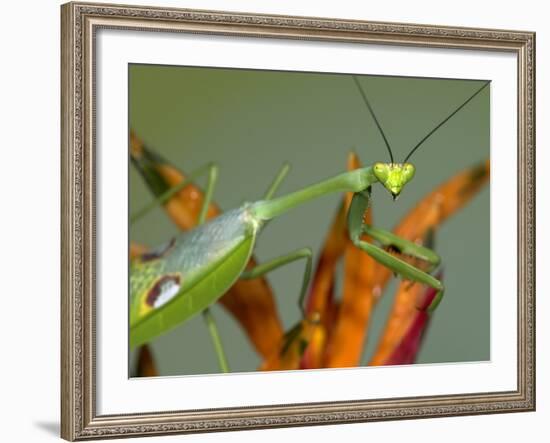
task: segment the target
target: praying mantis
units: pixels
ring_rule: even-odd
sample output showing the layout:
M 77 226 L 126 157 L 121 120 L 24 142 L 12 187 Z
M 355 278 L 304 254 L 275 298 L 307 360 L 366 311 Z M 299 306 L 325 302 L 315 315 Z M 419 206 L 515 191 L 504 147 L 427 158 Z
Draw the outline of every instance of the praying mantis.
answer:
M 132 262 L 130 278 L 130 343 L 132 347 L 145 343 L 201 312 L 208 312 L 208 308 L 239 278 L 246 279 L 255 278 L 297 260 L 305 260 L 305 268 L 298 304 L 303 313 L 303 300 L 307 290 L 311 272 L 312 252 L 309 248 L 301 248 L 245 271 L 258 237 L 267 223 L 289 211 L 314 199 L 333 193 L 352 192 L 353 198 L 348 213 L 348 230 L 354 245 L 404 279 L 424 284 L 437 290 L 437 295 L 429 309 L 433 312 L 444 295 L 444 286 L 432 274 L 439 264 L 440 258 L 431 250 L 395 236 L 390 232 L 363 223 L 363 216 L 369 205 L 371 187 L 379 183 L 396 199 L 403 189 L 414 178 L 416 167 L 407 161 L 422 143 L 486 87 L 486 83 L 429 132 L 409 153 L 402 163 L 394 162 L 392 151 L 379 122 L 357 78 L 353 78 L 383 138 L 390 155 L 390 163 L 378 162 L 369 167 L 341 174 L 281 197 L 272 198 L 288 170 L 283 169 L 265 194 L 264 199 L 227 212 L 206 223 L 206 211 L 211 201 L 218 175 L 216 164 L 198 172 L 207 172 L 208 182 L 197 228 L 174 239 Z M 427 263 L 427 270 L 422 270 L 389 253 L 387 249 L 393 249 Z M 365 232 L 379 244 L 373 244 L 360 240 Z M 218 339 L 217 352 L 223 352 Z

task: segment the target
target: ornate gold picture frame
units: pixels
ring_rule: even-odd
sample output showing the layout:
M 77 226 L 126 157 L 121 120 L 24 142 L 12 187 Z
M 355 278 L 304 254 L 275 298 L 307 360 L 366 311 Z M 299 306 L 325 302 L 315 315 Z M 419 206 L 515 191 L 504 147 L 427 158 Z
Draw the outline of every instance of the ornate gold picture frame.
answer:
M 535 410 L 535 34 L 530 32 L 313 18 L 83 3 L 74 2 L 61 7 L 62 27 L 62 129 L 62 260 L 61 347 L 62 351 L 61 380 L 61 436 L 69 441 L 103 438 L 203 432 L 418 418 L 528 411 Z M 177 410 L 170 408 L 145 412 L 129 410 L 106 414 L 98 413 L 97 338 L 97 250 L 109 246 L 101 243 L 96 224 L 99 203 L 96 190 L 104 172 L 97 169 L 97 90 L 98 86 L 97 55 L 97 32 L 108 30 L 129 34 L 162 33 L 230 38 L 319 42 L 435 50 L 473 50 L 493 54 L 507 53 L 515 57 L 517 69 L 517 84 L 514 93 L 517 98 L 517 210 L 517 322 L 509 327 L 517 329 L 517 342 L 507 344 L 515 350 L 516 389 L 398 397 L 295 402 L 227 407 L 214 406 Z M 126 146 L 111 148 L 125 150 Z

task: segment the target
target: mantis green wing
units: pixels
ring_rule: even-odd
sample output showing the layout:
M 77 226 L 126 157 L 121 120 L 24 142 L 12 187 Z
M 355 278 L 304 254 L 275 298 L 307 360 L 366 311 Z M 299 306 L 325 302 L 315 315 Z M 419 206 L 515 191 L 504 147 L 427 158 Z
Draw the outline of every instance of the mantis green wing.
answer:
M 130 346 L 134 347 L 148 342 L 191 317 L 201 312 L 227 291 L 243 271 L 250 258 L 255 241 L 257 226 L 249 220 L 247 207 L 243 207 L 226 213 L 192 231 L 186 232 L 157 250 L 143 256 L 131 263 L 130 280 Z

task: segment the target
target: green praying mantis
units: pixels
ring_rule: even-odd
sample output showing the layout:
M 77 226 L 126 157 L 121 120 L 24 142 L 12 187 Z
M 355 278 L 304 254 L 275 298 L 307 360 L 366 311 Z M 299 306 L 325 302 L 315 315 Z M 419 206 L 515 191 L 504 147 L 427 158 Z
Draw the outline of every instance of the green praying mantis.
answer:
M 364 90 L 357 78 L 353 76 L 354 81 L 383 139 L 390 157 L 390 163 L 378 162 L 371 166 L 344 173 L 280 197 L 273 197 L 288 171 L 287 166 L 282 169 L 260 201 L 245 204 L 206 222 L 207 210 L 211 202 L 218 175 L 218 166 L 211 165 L 190 175 L 190 179 L 178 185 L 178 190 L 205 171 L 208 178 L 197 227 L 132 261 L 130 272 L 130 347 L 144 344 L 202 312 L 208 324 L 222 370 L 228 369 L 220 338 L 208 308 L 230 288 L 237 279 L 250 279 L 262 276 L 280 267 L 299 260 L 306 260 L 298 304 L 304 318 L 304 300 L 310 280 L 312 265 L 312 251 L 308 248 L 302 248 L 249 269 L 245 269 L 260 233 L 267 223 L 290 210 L 317 198 L 334 193 L 349 192 L 353 194 L 347 217 L 347 225 L 350 238 L 354 245 L 404 279 L 423 284 L 435 289 L 437 293 L 429 308 L 430 313 L 439 305 L 444 293 L 444 285 L 431 274 L 440 264 L 440 257 L 430 249 L 399 237 L 388 231 L 365 223 L 364 217 L 371 199 L 371 187 L 377 183 L 381 184 L 395 200 L 415 175 L 415 166 L 408 161 L 412 155 L 429 137 L 480 93 L 490 82 L 485 83 L 466 100 L 422 138 L 410 151 L 403 162 L 396 163 L 388 141 Z M 395 250 L 404 255 L 424 262 L 427 266 L 422 269 L 392 254 L 388 250 Z M 364 234 L 375 240 L 377 244 L 362 240 Z

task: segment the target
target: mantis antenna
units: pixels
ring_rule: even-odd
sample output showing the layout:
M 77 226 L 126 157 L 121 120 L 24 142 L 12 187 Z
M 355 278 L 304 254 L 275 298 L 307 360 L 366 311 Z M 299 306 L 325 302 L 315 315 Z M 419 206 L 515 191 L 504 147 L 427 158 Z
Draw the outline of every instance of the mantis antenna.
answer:
M 415 145 L 406 157 L 403 163 L 406 163 L 407 161 L 418 148 L 438 129 L 465 106 L 487 86 L 490 82 L 489 80 L 483 84 L 483 86 L 479 89 L 463 103 L 437 125 L 423 138 Z
M 390 156 L 391 163 L 393 164 L 394 160 L 391 148 L 387 139 L 377 118 L 363 89 L 355 75 L 352 76 L 356 84 L 364 101 L 380 132 L 382 136 Z

